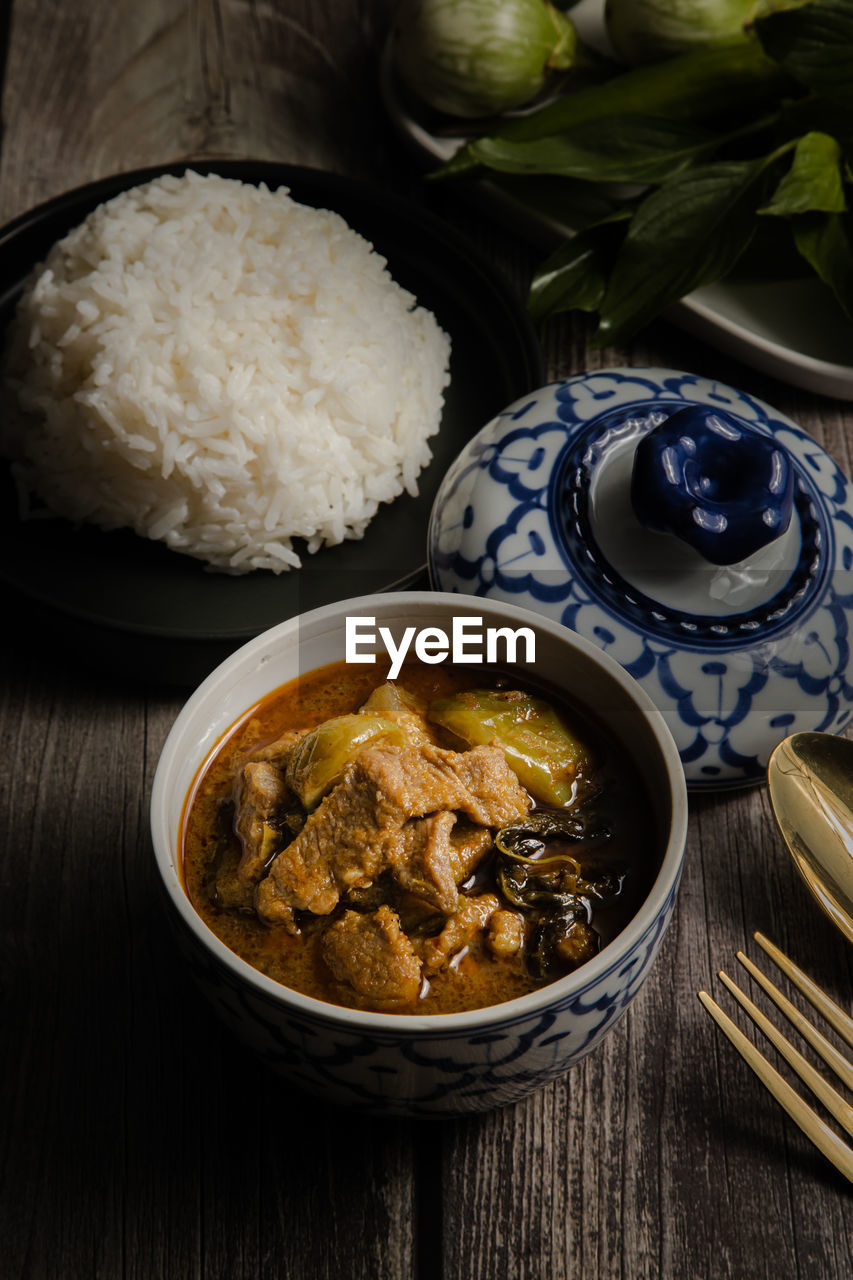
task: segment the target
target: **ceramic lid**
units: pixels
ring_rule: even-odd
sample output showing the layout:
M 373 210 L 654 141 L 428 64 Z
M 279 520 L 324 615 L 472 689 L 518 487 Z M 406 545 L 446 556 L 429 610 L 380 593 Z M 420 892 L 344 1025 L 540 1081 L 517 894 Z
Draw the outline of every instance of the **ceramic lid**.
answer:
M 689 787 L 710 790 L 762 781 L 770 753 L 782 738 L 799 730 L 841 731 L 853 713 L 853 667 L 848 638 L 853 602 L 853 512 L 847 479 L 817 442 L 767 403 L 718 382 L 672 370 L 615 367 L 555 382 L 515 402 L 479 432 L 449 469 L 433 506 L 429 537 L 430 571 L 434 588 L 504 599 L 557 619 L 611 654 L 641 683 L 663 713 L 679 748 Z

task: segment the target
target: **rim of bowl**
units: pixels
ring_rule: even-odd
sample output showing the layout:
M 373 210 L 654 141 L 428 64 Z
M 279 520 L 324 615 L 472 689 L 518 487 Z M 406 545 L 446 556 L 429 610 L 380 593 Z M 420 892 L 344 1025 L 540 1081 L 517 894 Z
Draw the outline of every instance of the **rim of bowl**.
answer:
M 377 593 L 339 601 L 293 617 L 264 632 L 235 651 L 207 676 L 185 703 L 169 731 L 155 770 L 150 805 L 151 834 L 158 870 L 171 903 L 190 930 L 219 963 L 263 997 L 277 1005 L 357 1031 L 425 1035 L 479 1029 L 528 1016 L 568 996 L 577 995 L 619 964 L 655 921 L 681 873 L 687 834 L 688 801 L 685 777 L 675 741 L 660 711 L 633 677 L 609 655 L 576 632 L 537 613 L 502 601 L 450 592 L 414 591 Z M 229 673 L 248 665 L 263 651 L 299 634 L 299 628 L 391 602 L 397 607 L 414 609 L 422 605 L 456 607 L 476 603 L 476 608 L 535 627 L 587 656 L 626 692 L 642 712 L 653 733 L 660 752 L 670 800 L 671 822 L 658 873 L 641 905 L 619 934 L 591 960 L 571 973 L 515 999 L 464 1012 L 437 1014 L 400 1014 L 375 1012 L 334 1005 L 291 989 L 255 969 L 229 949 L 197 914 L 183 886 L 166 807 L 167 778 L 181 751 L 181 739 L 202 704 Z M 192 783 L 210 754 L 209 750 L 197 766 Z M 239 715 L 215 739 L 217 746 Z

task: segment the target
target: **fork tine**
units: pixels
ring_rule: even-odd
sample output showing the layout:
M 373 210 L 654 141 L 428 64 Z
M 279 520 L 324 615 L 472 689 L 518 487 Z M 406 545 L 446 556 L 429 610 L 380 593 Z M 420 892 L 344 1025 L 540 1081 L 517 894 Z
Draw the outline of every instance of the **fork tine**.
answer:
M 737 957 L 740 962 L 776 1004 L 794 1026 L 849 1089 L 853 1090 L 853 1066 L 813 1025 L 742 951 L 737 951 Z
M 800 1096 L 740 1030 L 705 990 L 697 992 L 699 999 L 733 1045 L 773 1096 L 812 1142 L 849 1181 L 853 1182 L 853 1152 L 824 1121 L 811 1110 Z
M 798 1050 L 788 1041 L 776 1027 L 726 973 L 720 970 L 719 977 L 729 991 L 808 1087 L 849 1134 L 853 1134 L 853 1109 L 827 1082 Z
M 801 991 L 812 1004 L 826 1019 L 849 1045 L 853 1048 L 853 1020 L 812 981 L 803 971 L 760 932 L 756 932 L 753 937 L 780 969 Z

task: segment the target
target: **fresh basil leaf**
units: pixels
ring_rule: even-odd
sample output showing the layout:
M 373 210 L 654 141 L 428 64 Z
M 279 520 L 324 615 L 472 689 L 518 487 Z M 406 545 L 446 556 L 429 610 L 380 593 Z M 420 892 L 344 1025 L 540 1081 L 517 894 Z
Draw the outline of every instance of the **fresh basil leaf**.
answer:
M 555 135 L 595 120 L 617 116 L 640 115 L 697 121 L 728 117 L 737 121 L 757 112 L 762 106 L 775 100 L 788 79 L 754 40 L 738 39 L 716 46 L 695 50 L 652 64 L 633 68 L 603 83 L 564 95 L 536 110 L 501 127 L 501 137 L 529 139 Z
M 564 237 L 566 228 L 577 231 L 605 219 L 614 209 L 614 199 L 608 196 L 606 187 L 574 179 L 548 175 L 515 175 L 490 171 L 487 179 L 489 186 L 504 195 L 511 197 L 516 207 L 513 211 L 514 222 L 520 230 L 528 219 L 530 236 L 546 248 L 548 239 L 555 243 Z
M 847 315 L 853 319 L 853 222 L 849 214 L 829 213 L 806 213 L 792 219 L 793 234 L 798 251 L 811 266 L 822 281 L 830 287 Z
M 538 269 L 532 282 L 527 305 L 532 319 L 536 322 L 559 312 L 573 310 L 594 311 L 598 309 L 605 293 L 609 271 L 632 211 L 627 208 L 600 223 L 584 229 L 564 242 Z
M 788 216 L 811 211 L 842 212 L 847 208 L 843 188 L 841 147 L 834 138 L 823 132 L 810 132 L 797 141 L 791 166 L 776 188 L 769 203 L 757 211 L 762 214 L 777 216 Z
M 720 146 L 725 138 L 700 128 L 678 121 L 642 116 L 619 116 L 587 123 L 582 130 L 521 142 L 499 137 L 484 138 L 471 143 L 471 156 L 485 167 L 507 173 L 560 175 L 592 181 L 648 184 L 662 182 Z
M 491 137 L 520 142 L 544 139 L 585 130 L 591 122 L 638 116 L 697 122 L 713 120 L 717 124 L 739 124 L 777 102 L 779 94 L 790 85 L 789 79 L 764 52 L 756 40 L 738 39 L 713 47 L 707 47 L 670 58 L 662 62 L 634 68 L 603 82 L 568 93 L 523 116 L 505 121 Z M 435 179 L 459 177 L 476 171 L 480 166 L 473 143 L 464 144 L 447 163 L 431 175 Z
M 453 156 L 441 166 L 425 175 L 426 179 L 430 181 L 459 178 L 470 174 L 478 169 L 479 163 L 472 154 L 471 144 L 467 143 L 460 146 Z
M 596 345 L 627 339 L 674 301 L 727 275 L 749 244 L 756 230 L 755 212 L 765 197 L 780 157 L 778 152 L 754 161 L 722 162 L 696 167 L 666 183 L 644 199 L 636 211 L 615 262 L 601 307 L 599 325 L 593 340 Z
M 755 26 L 759 41 L 767 54 L 790 75 L 817 94 L 848 107 L 853 106 L 853 0 L 817 0 L 803 7 L 774 13 L 756 21 Z

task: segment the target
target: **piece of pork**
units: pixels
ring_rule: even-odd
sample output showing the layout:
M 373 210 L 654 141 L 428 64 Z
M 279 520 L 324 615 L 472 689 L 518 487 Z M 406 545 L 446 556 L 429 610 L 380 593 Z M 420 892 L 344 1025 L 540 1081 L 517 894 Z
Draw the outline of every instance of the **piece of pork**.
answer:
M 320 942 L 320 954 L 337 981 L 346 985 L 372 1005 L 385 1005 L 411 1003 L 417 999 L 421 983 L 421 964 L 408 938 L 401 929 L 397 915 L 389 906 L 384 905 L 368 915 L 351 910 L 326 930 Z
M 410 820 L 453 811 L 464 813 L 475 823 L 498 826 L 525 815 L 531 804 L 526 792 L 521 788 L 499 748 L 481 747 L 459 753 L 424 744 L 414 748 L 367 747 L 349 767 L 342 780 L 308 818 L 301 832 L 275 858 L 258 889 L 257 908 L 262 917 L 272 920 L 278 902 L 317 914 L 329 914 L 347 889 L 368 885 L 389 867 L 401 884 L 407 858 L 400 848 L 401 831 Z M 411 876 L 416 878 L 426 865 L 436 898 L 448 904 L 450 879 L 456 874 L 448 852 L 449 871 L 440 866 L 440 840 L 450 831 L 447 818 L 429 828 L 411 832 Z
M 499 910 L 499 900 L 493 893 L 470 897 L 459 895 L 457 911 L 450 916 L 444 927 L 437 936 L 426 940 L 420 945 L 423 962 L 423 972 L 427 975 L 434 974 L 447 965 L 456 954 L 470 945 L 487 926 L 492 917 Z
M 493 847 L 493 836 L 489 828 L 478 826 L 465 819 L 459 819 L 450 835 L 450 854 L 452 861 L 454 879 L 458 887 L 469 878 Z
M 398 830 L 384 831 L 377 821 L 376 803 L 370 785 L 360 776 L 357 763 L 349 766 L 344 778 L 309 816 L 301 832 L 273 859 L 268 876 L 258 885 L 257 910 L 267 920 L 274 919 L 280 902 L 292 907 L 319 915 L 329 914 L 336 907 L 342 891 L 371 884 L 386 866 L 386 839 Z
M 379 804 L 385 815 L 395 815 L 400 822 L 444 810 L 453 810 L 464 814 L 477 824 L 498 827 L 525 816 L 531 805 L 530 799 L 507 764 L 503 751 L 498 747 L 480 746 L 461 752 L 446 750 L 430 744 L 410 748 L 372 747 L 363 752 L 358 762 L 376 790 Z
M 244 875 L 239 873 L 238 868 L 240 856 L 238 851 L 230 847 L 219 854 L 215 871 L 215 882 L 212 896 L 218 908 L 233 909 L 251 914 L 254 910 L 256 883 Z
M 282 767 L 271 760 L 249 761 L 243 768 L 238 789 L 234 823 L 234 829 L 240 841 L 241 855 L 236 864 L 225 863 L 217 876 L 217 898 L 221 905 L 245 909 L 256 908 L 256 888 L 266 873 L 268 865 L 284 839 L 289 838 L 282 830 L 280 823 L 284 810 L 295 803 L 293 795 L 286 783 Z M 267 921 L 284 926 L 291 933 L 298 932 L 292 907 L 283 900 L 272 905 Z
M 489 919 L 486 945 L 493 954 L 499 957 L 510 957 L 515 955 L 523 948 L 525 939 L 525 925 L 523 917 L 519 912 L 499 908 Z
M 403 888 L 448 914 L 455 910 L 457 895 L 455 873 L 456 865 L 451 844 L 452 831 L 456 821 L 455 813 L 446 811 L 418 819 L 413 819 L 403 825 L 396 839 L 389 843 L 388 859 L 394 879 Z
M 454 913 L 457 905 L 457 887 L 467 879 L 493 845 L 490 829 L 477 826 L 449 811 L 417 819 L 412 819 L 401 827 L 398 839 L 391 844 L 388 856 L 393 877 L 401 887 L 447 914 Z
M 236 873 L 253 882 L 260 879 L 281 838 L 281 834 L 274 822 L 291 797 L 281 769 L 270 761 L 248 762 L 243 768 L 238 791 L 234 827 L 240 841 L 242 853 Z

